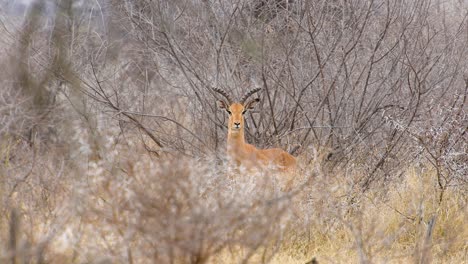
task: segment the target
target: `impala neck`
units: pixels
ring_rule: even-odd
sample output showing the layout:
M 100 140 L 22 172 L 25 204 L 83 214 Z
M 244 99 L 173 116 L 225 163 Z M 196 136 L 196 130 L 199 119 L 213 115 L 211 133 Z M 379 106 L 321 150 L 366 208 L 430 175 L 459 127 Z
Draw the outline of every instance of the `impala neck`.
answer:
M 242 128 L 241 130 L 236 133 L 229 130 L 228 134 L 227 143 L 228 150 L 231 149 L 238 149 L 243 147 L 245 143 L 244 132 Z

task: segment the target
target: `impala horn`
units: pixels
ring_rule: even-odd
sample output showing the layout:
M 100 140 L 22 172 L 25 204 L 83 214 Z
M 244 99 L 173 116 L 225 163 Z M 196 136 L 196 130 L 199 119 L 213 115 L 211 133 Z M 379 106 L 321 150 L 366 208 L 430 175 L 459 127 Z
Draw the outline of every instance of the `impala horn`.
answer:
M 244 104 L 249 97 L 258 92 L 262 89 L 260 88 L 256 88 L 254 89 L 253 89 L 248 92 L 244 95 L 240 101 L 241 104 Z
M 225 97 L 227 100 L 229 105 L 232 104 L 232 100 L 229 95 L 226 91 L 218 88 L 212 88 L 213 91 L 218 93 Z

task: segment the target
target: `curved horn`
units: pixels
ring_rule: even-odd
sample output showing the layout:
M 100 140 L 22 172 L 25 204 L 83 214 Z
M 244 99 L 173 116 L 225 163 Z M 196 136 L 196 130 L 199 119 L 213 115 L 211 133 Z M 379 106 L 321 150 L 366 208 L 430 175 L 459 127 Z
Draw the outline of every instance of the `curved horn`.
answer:
M 213 91 L 218 93 L 225 97 L 230 105 L 231 103 L 232 105 L 232 100 L 229 95 L 226 91 L 218 88 L 212 88 Z
M 249 97 L 258 92 L 262 89 L 260 88 L 257 88 L 253 89 L 248 92 L 243 96 L 241 100 L 240 99 L 241 104 L 244 104 Z

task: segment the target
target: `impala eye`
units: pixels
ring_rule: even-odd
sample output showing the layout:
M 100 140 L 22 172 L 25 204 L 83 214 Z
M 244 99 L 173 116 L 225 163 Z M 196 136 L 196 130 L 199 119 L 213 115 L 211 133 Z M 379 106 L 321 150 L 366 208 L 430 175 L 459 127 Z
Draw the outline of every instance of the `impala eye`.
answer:
M 247 110 L 244 110 L 242 113 L 243 116 L 245 114 Z
M 230 116 L 232 114 L 231 111 L 227 110 L 226 110 Z

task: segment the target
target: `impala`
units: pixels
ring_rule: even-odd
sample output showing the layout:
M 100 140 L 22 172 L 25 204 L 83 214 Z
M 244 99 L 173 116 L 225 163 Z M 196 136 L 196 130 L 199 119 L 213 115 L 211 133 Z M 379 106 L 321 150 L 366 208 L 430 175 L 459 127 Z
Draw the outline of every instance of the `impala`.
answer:
M 227 100 L 218 100 L 219 108 L 220 108 L 225 110 L 229 115 L 227 145 L 227 156 L 238 165 L 244 166 L 247 168 L 257 167 L 262 168 L 270 167 L 282 171 L 291 171 L 295 169 L 296 165 L 296 158 L 280 148 L 262 149 L 258 149 L 250 144 L 246 143 L 244 133 L 244 116 L 247 111 L 254 109 L 255 105 L 261 100 L 258 98 L 248 100 L 252 95 L 260 91 L 261 88 L 254 89 L 246 93 L 239 102 L 233 102 L 227 92 L 217 88 L 213 88 L 213 90 L 223 96 Z

